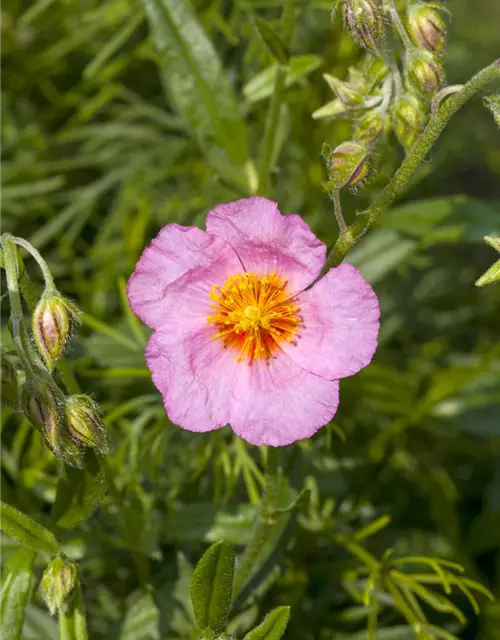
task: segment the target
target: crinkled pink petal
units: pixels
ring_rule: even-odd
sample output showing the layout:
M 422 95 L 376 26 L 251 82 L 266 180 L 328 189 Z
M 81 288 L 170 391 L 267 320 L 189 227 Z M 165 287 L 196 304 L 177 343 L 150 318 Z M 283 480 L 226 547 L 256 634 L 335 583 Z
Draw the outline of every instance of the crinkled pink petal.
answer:
M 243 264 L 246 271 L 266 275 L 273 271 L 288 280 L 288 287 L 291 293 L 297 293 L 313 282 L 320 273 L 325 263 L 326 249 L 325 245 L 317 239 L 308 226 L 299 215 L 282 216 L 276 203 L 261 197 L 254 197 L 216 206 L 208 213 L 206 225 L 209 233 L 221 236 L 233 247 Z
M 372 288 L 364 279 L 358 270 L 350 264 L 343 263 L 339 267 L 332 269 L 310 289 L 302 293 L 293 300 L 299 307 L 299 315 L 303 321 L 297 332 L 297 339 L 290 343 L 283 343 L 282 348 L 295 362 L 306 370 L 330 380 L 338 379 L 355 374 L 370 362 L 377 347 L 380 315 L 378 299 Z
M 330 381 L 308 372 L 297 365 L 284 352 L 277 352 L 276 356 L 266 360 L 255 360 L 250 363 L 242 362 L 234 372 L 233 391 L 230 418 L 231 427 L 240 436 L 253 445 L 283 446 L 311 436 L 332 419 L 337 410 L 339 398 L 339 381 Z
M 177 280 L 189 270 L 198 267 L 205 267 L 218 259 L 222 252 L 232 255 L 231 272 L 241 271 L 242 267 L 235 254 L 222 238 L 209 234 L 195 227 L 183 227 L 176 224 L 170 224 L 163 228 L 158 235 L 144 251 L 127 285 L 127 295 L 132 309 L 139 318 L 152 328 L 161 326 L 164 313 L 169 303 L 166 291 L 168 286 Z
M 149 340 L 146 351 L 146 357 L 155 385 L 162 394 L 166 411 L 171 421 L 184 429 L 199 432 L 205 432 L 220 428 L 228 423 L 233 379 L 233 370 L 238 364 L 233 354 L 223 350 L 219 341 L 212 340 L 213 330 L 209 325 L 199 325 L 195 330 L 192 325 L 186 329 L 180 320 L 177 324 L 157 330 Z

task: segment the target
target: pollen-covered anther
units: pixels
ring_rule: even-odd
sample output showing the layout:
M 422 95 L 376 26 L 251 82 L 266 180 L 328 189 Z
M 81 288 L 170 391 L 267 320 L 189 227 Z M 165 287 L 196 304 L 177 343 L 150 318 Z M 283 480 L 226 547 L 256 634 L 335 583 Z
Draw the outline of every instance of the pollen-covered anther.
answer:
M 217 330 L 212 339 L 221 339 L 225 347 L 234 349 L 237 354 L 237 361 L 269 358 L 281 342 L 291 342 L 300 321 L 296 313 L 300 308 L 289 301 L 290 295 L 286 288 L 286 278 L 280 278 L 274 272 L 262 277 L 254 273 L 243 272 L 229 277 L 223 286 L 213 285 L 208 297 L 217 303 L 210 306 L 216 311 L 207 317 L 207 322 L 214 324 Z M 214 291 L 221 292 L 217 297 L 213 296 Z

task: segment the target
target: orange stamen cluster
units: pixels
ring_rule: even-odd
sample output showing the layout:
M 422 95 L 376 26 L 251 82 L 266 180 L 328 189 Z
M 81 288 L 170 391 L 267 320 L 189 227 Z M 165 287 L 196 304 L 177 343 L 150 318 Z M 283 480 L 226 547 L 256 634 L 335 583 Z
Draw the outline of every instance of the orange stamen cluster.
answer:
M 281 341 L 291 342 L 299 322 L 297 312 L 299 308 L 288 299 L 290 295 L 286 289 L 286 280 L 277 276 L 274 272 L 267 276 L 261 277 L 253 273 L 244 272 L 229 277 L 223 286 L 213 285 L 209 295 L 215 313 L 207 317 L 207 321 L 214 324 L 218 330 L 212 339 L 221 339 L 225 347 L 234 349 L 238 354 L 237 361 L 269 358 Z

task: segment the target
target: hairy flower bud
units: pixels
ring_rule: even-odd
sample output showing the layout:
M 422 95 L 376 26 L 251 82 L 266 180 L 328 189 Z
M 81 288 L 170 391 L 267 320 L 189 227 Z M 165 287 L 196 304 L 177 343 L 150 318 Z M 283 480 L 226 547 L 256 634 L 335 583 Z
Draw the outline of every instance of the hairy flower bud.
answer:
M 366 147 L 363 145 L 353 141 L 349 141 L 341 144 L 334 149 L 329 159 L 329 169 L 330 179 L 335 187 L 340 188 L 347 186 L 351 187 L 360 183 L 368 174 L 369 166 L 366 159 L 368 154 Z
M 380 48 L 380 43 L 383 32 L 383 17 L 379 0 L 343 0 L 343 16 L 346 27 L 354 40 L 363 47 L 373 52 L 377 53 Z
M 406 70 L 408 77 L 411 82 L 420 93 L 431 100 L 442 88 L 444 84 L 444 75 L 442 66 L 438 59 L 430 53 L 425 52 L 412 53 L 408 55 Z
M 104 454 L 108 452 L 106 432 L 99 414 L 99 410 L 98 406 L 92 399 L 85 395 L 73 395 L 67 399 L 65 408 L 66 422 L 69 433 L 75 442 L 88 446 L 96 448 L 100 453 Z
M 425 106 L 414 96 L 410 94 L 405 94 L 398 99 L 393 106 L 392 114 L 392 127 L 399 141 L 406 150 L 410 149 L 422 131 L 425 125 L 427 117 Z
M 55 360 L 60 356 L 67 341 L 73 323 L 77 316 L 76 310 L 70 303 L 57 293 L 51 293 L 43 295 L 34 311 L 32 319 L 32 328 L 36 344 L 40 353 L 49 369 L 53 368 Z
M 340 100 L 346 107 L 353 108 L 361 107 L 363 104 L 363 96 L 359 93 L 350 87 L 350 85 L 329 74 L 323 74 L 323 77 Z
M 20 387 L 15 366 L 4 357 L 2 357 L 1 368 L 1 401 L 14 409 L 19 411 L 20 405 Z
M 443 19 L 438 10 L 431 6 L 424 3 L 409 4 L 407 16 L 407 24 L 409 33 L 414 43 L 418 46 L 432 53 L 442 53 L 445 46 L 446 27 Z
M 40 593 L 52 616 L 57 612 L 66 610 L 69 599 L 74 588 L 76 586 L 78 573 L 77 568 L 74 564 L 58 556 L 48 565 L 43 573 L 39 587 Z
M 46 441 L 55 455 L 61 458 L 67 463 L 73 466 L 81 466 L 80 451 L 77 445 L 72 441 L 61 420 L 61 409 L 60 404 L 54 391 L 46 381 L 38 380 L 28 380 L 25 384 L 24 410 L 26 414 L 33 423 L 42 430 Z
M 375 143 L 387 133 L 389 122 L 387 116 L 376 111 L 369 111 L 358 121 L 354 136 L 356 141 L 364 143 L 368 145 Z

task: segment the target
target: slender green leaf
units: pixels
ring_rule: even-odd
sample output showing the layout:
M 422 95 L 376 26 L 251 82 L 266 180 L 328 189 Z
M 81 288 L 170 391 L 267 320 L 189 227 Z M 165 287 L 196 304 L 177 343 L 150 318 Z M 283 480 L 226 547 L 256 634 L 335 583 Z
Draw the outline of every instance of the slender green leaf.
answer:
M 261 624 L 245 636 L 243 640 L 280 640 L 284 635 L 288 622 L 290 614 L 290 607 L 286 606 L 281 606 L 269 613 Z
M 54 523 L 61 528 L 72 528 L 92 515 L 99 505 L 105 491 L 104 475 L 94 451 L 90 450 L 86 452 L 83 464 L 83 469 L 78 469 L 66 466 L 57 486 L 56 498 L 51 516 Z
M 195 568 L 191 581 L 190 590 L 196 622 L 201 629 L 209 628 L 216 632 L 221 632 L 225 629 L 232 597 L 232 590 L 235 561 L 235 555 L 233 547 L 224 541 L 220 541 L 211 546 L 204 554 Z
M 11 506 L 1 501 L 0 506 L 0 525 L 2 531 L 19 542 L 23 545 L 35 551 L 43 551 L 52 554 L 57 554 L 59 551 L 59 546 L 57 541 L 53 534 L 44 527 L 30 517 Z
M 163 84 L 172 104 L 185 121 L 202 148 L 206 148 L 210 141 L 215 142 L 228 156 L 229 160 L 241 166 L 248 161 L 245 125 L 240 114 L 240 108 L 233 89 L 226 76 L 216 52 L 187 0 L 143 0 L 159 56 Z
M 271 56 L 278 62 L 284 65 L 288 63 L 289 54 L 287 48 L 280 37 L 267 21 L 258 17 L 253 20 L 258 33 Z
M 10 558 L 3 569 L 1 588 L 1 636 L 3 640 L 16 640 L 20 638 L 25 616 L 25 609 L 33 584 L 33 566 L 36 555 L 34 549 L 20 548 Z

